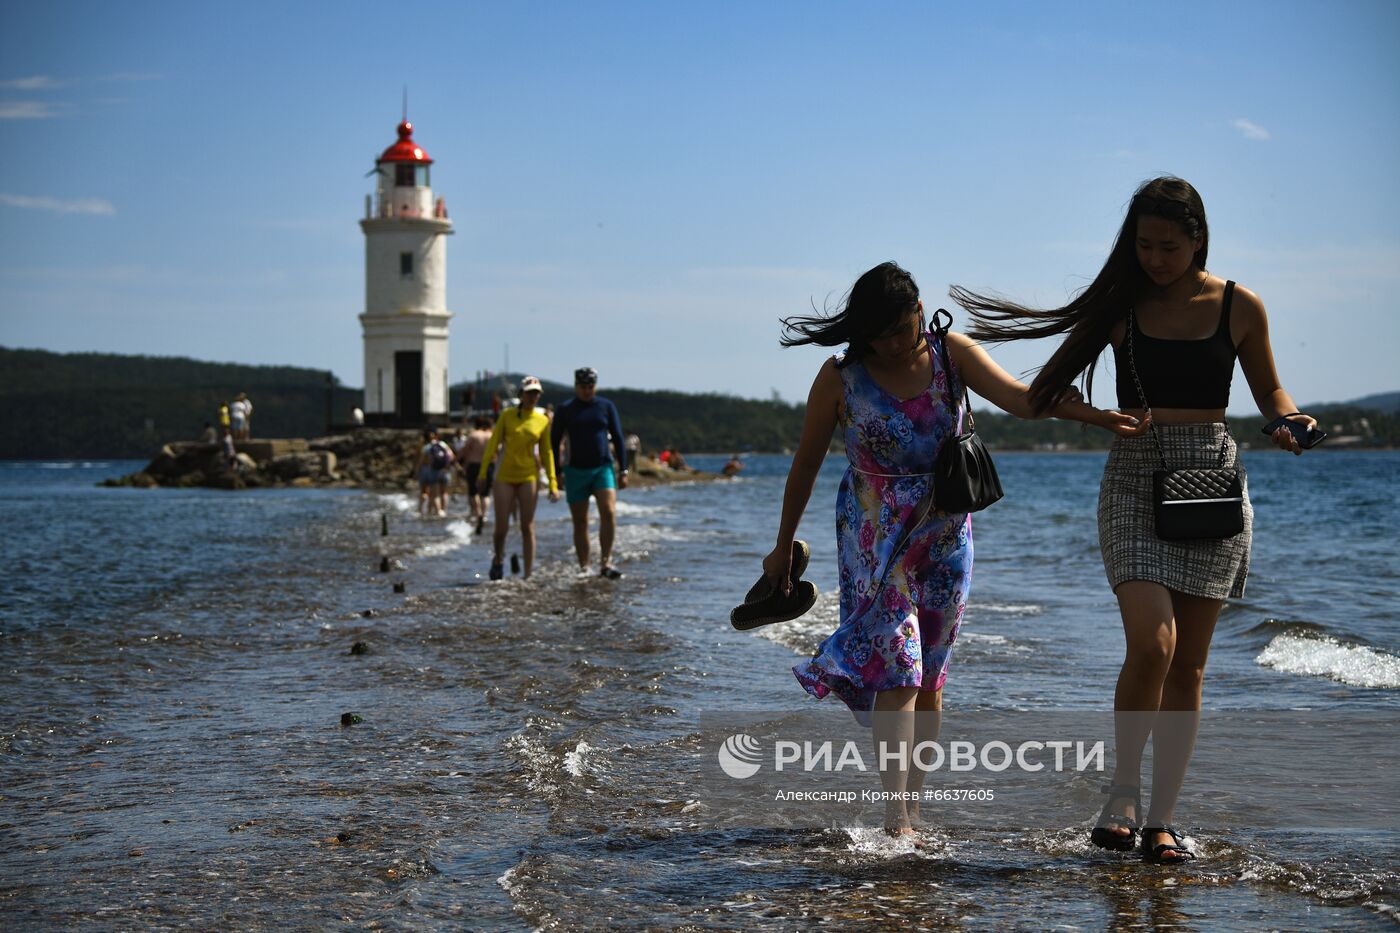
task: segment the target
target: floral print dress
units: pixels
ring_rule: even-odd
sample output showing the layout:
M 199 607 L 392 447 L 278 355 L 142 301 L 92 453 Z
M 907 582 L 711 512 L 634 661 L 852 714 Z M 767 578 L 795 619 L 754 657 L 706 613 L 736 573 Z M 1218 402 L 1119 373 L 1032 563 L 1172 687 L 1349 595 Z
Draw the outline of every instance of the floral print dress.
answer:
M 839 487 L 836 506 L 841 623 L 812 659 L 792 668 L 801 685 L 818 700 L 833 692 L 868 726 L 876 692 L 905 686 L 935 691 L 943 686 L 970 588 L 973 554 L 970 514 L 927 511 L 933 465 L 943 442 L 960 428 L 957 411 L 949 400 L 961 398 L 961 383 L 943 366 L 943 354 L 935 351 L 938 334 L 927 334 L 933 373 L 928 389 L 911 399 L 899 400 L 878 385 L 861 362 L 835 357 L 843 383 L 844 408 L 841 423 L 849 465 Z

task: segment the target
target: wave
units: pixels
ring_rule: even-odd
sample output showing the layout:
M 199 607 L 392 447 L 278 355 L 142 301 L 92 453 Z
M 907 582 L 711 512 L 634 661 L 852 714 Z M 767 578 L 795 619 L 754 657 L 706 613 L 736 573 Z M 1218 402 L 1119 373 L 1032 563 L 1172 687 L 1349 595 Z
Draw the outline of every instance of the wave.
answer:
M 754 631 L 758 636 L 782 645 L 806 656 L 811 656 L 823 640 L 834 632 L 840 622 L 840 593 L 834 589 L 819 594 L 817 601 L 809 612 L 798 619 L 785 623 L 762 627 Z M 958 636 L 959 643 L 969 642 L 984 650 L 989 649 L 996 652 L 1024 653 L 1033 650 L 1000 634 L 977 632 L 965 624 Z M 1038 613 L 1040 607 L 1017 607 L 1023 610 L 1035 609 Z
M 1003 604 L 992 602 L 986 603 L 971 601 L 968 607 L 969 611 L 978 612 L 988 612 L 1006 615 L 1020 616 L 1041 614 L 1044 610 L 1044 606 L 1037 604 Z
M 515 880 L 516 872 L 523 866 L 519 865 L 515 865 L 510 868 L 498 878 L 496 879 L 496 883 L 504 890 L 509 897 L 515 899 L 522 893 L 522 885 Z
M 1328 636 L 1286 633 L 1274 638 L 1256 659 L 1256 663 L 1282 672 L 1324 677 L 1353 686 L 1400 689 L 1400 658 L 1377 649 L 1362 645 L 1345 643 Z
M 576 778 L 584 776 L 586 766 L 583 758 L 594 748 L 585 741 L 580 740 L 574 750 L 566 753 L 563 760 L 563 768 Z
M 470 544 L 474 537 L 474 523 L 459 519 L 451 521 L 445 527 L 448 536 L 434 541 L 419 548 L 416 552 L 418 556 L 430 557 L 443 555 L 460 549 Z
M 417 507 L 417 500 L 404 493 L 387 493 L 378 495 L 379 501 L 401 512 L 405 512 L 413 510 Z
M 663 505 L 644 505 L 618 498 L 616 502 L 616 515 L 629 517 L 636 516 L 668 515 L 674 513 L 670 507 Z
M 1270 617 L 1242 632 L 1242 636 L 1256 640 L 1263 646 L 1278 636 L 1284 634 L 1318 638 L 1326 637 L 1329 631 L 1326 626 L 1316 623 L 1298 620 L 1287 620 Z
M 839 592 L 835 590 L 820 592 L 816 602 L 807 614 L 789 622 L 761 627 L 753 631 L 761 637 L 789 648 L 800 654 L 810 657 L 822 641 L 831 634 L 839 624 L 840 614 Z

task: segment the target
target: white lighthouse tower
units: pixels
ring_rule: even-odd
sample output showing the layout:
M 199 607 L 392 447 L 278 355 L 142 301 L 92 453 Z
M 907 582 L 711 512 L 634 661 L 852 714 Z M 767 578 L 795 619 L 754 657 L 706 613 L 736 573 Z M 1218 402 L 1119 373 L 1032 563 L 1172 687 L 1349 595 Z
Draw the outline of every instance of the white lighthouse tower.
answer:
M 365 310 L 361 317 L 364 347 L 366 422 L 370 424 L 416 425 L 445 422 L 449 413 L 448 372 L 448 325 L 452 316 L 445 304 L 446 262 L 446 236 L 453 232 L 443 199 L 434 200 L 429 177 L 431 158 L 412 140 L 413 125 L 405 119 L 397 128 L 398 140 L 376 160 L 377 187 L 374 196 L 366 196 L 365 217 L 360 223 L 366 239 L 365 267 L 366 283 Z

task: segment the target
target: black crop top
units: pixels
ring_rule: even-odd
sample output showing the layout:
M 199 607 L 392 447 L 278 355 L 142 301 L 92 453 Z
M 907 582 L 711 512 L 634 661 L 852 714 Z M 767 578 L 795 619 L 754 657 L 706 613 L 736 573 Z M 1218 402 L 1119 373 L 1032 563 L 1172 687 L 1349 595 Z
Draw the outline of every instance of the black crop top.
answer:
M 1136 369 L 1149 402 L 1154 407 L 1192 409 L 1223 409 L 1227 407 L 1236 358 L 1236 349 L 1231 338 L 1230 315 L 1235 283 L 1227 280 L 1222 301 L 1222 311 L 1216 332 L 1210 337 L 1199 340 L 1180 340 L 1156 338 L 1144 334 L 1136 324 L 1136 315 L 1130 315 Z M 1130 367 L 1126 337 L 1115 350 L 1118 404 L 1120 409 L 1141 409 L 1147 407 L 1139 397 Z

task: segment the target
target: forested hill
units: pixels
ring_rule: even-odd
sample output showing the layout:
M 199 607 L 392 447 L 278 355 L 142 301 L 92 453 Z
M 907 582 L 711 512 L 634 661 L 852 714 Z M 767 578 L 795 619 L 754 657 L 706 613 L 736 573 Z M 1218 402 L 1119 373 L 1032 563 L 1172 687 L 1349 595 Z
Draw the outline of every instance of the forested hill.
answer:
M 361 392 L 328 383 L 329 373 L 305 368 L 204 362 L 186 358 L 86 353 L 65 354 L 0 347 L 0 459 L 111 457 L 147 458 L 168 441 L 197 439 L 206 421 L 216 423 L 219 406 L 233 399 L 238 392 L 247 392 L 254 405 L 253 431 L 262 436 L 312 436 L 325 433 L 328 395 L 338 418 L 344 421 Z
M 777 400 L 754 400 L 713 393 L 695 394 L 661 390 L 645 390 L 600 386 L 599 394 L 615 403 L 621 415 L 624 432 L 638 434 L 647 453 L 669 446 L 682 451 L 726 453 L 749 451 L 774 452 L 797 447 L 806 407 Z M 574 386 L 543 380 L 543 402 L 557 406 L 574 397 Z M 461 400 L 462 385 L 453 388 L 454 401 Z M 513 376 L 510 380 L 518 386 L 521 377 Z
M 305 368 L 214 363 L 182 358 L 85 353 L 68 354 L 0 348 L 0 459 L 150 457 L 167 441 L 197 438 L 206 422 L 216 422 L 219 405 L 246 391 L 254 404 L 253 433 L 259 437 L 313 437 L 326 433 L 328 409 L 335 422 L 346 423 L 351 407 L 361 402 L 360 390 L 329 383 L 330 373 Z M 599 391 L 618 405 L 625 430 L 639 435 L 648 453 L 669 445 L 686 452 L 780 451 L 798 446 L 805 406 L 777 400 L 753 400 L 724 395 L 602 387 Z M 1103 448 L 1111 439 L 1107 432 L 1056 421 L 1027 422 L 994 413 L 984 404 L 977 409 L 977 427 L 994 448 Z M 1334 439 L 1358 446 L 1400 446 L 1400 413 L 1351 403 L 1315 410 Z M 1236 437 L 1258 445 L 1267 441 L 1258 433 L 1262 418 L 1231 420 Z M 573 397 L 573 385 L 545 381 L 544 401 L 558 405 Z M 486 407 L 493 385 L 478 389 L 477 407 Z M 460 407 L 465 383 L 451 387 L 454 406 Z

